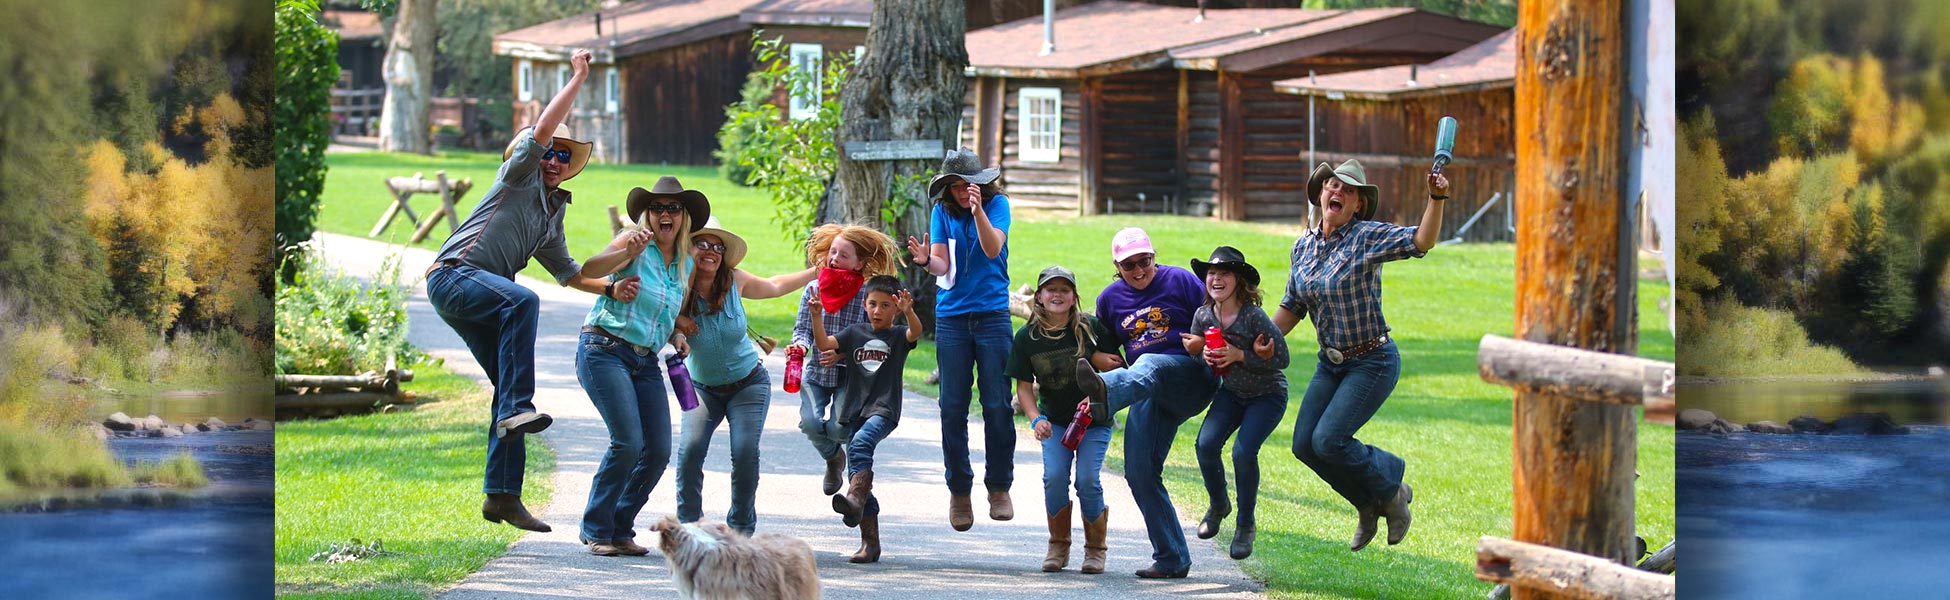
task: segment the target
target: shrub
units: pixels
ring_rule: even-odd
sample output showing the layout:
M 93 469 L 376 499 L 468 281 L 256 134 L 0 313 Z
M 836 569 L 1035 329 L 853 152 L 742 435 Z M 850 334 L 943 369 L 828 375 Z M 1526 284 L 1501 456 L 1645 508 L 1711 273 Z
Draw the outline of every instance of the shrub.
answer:
M 848 55 L 827 56 L 823 62 L 825 66 L 818 82 L 821 100 L 815 116 L 803 119 L 785 119 L 778 106 L 759 101 L 772 83 L 790 89 L 813 85 L 809 73 L 794 68 L 781 50 L 783 38 L 765 39 L 755 30 L 753 55 L 762 68 L 755 70 L 747 84 L 744 99 L 727 107 L 727 121 L 720 131 L 720 141 L 734 137 L 731 154 L 719 155 L 722 161 L 728 156 L 727 173 L 735 167 L 750 169 L 746 183 L 760 187 L 772 196 L 775 208 L 773 220 L 794 243 L 801 243 L 815 223 L 815 211 L 837 169 L 838 157 L 835 143 L 840 117 L 839 97 L 852 61 Z
M 318 202 L 324 184 L 326 169 L 323 153 L 330 142 L 331 114 L 329 104 L 330 87 L 341 75 L 337 60 L 338 35 L 316 22 L 317 0 L 279 0 L 275 17 L 276 55 L 276 104 L 274 120 L 277 137 L 275 167 L 275 227 L 280 263 L 294 245 L 311 239 Z
M 1753 376 L 1795 374 L 1835 374 L 1856 373 L 1862 370 L 1836 348 L 1814 344 L 1792 314 L 1784 311 L 1750 307 L 1726 300 L 1708 301 L 1704 320 L 1695 331 L 1684 331 L 1686 343 L 1679 348 L 1678 362 L 1682 374 L 1704 376 Z
M 0 490 L 11 488 L 55 488 L 66 487 L 89 488 L 109 487 L 126 484 L 129 480 L 127 472 L 102 443 L 89 435 L 71 428 L 45 430 L 0 422 Z
M 183 488 L 203 487 L 209 483 L 201 464 L 186 450 L 170 458 L 155 462 L 142 462 L 130 468 L 130 474 L 135 482 Z
M 399 256 L 388 257 L 381 272 L 395 274 L 365 284 L 323 264 L 321 260 L 301 250 L 292 258 L 297 262 L 292 283 L 279 285 L 276 300 L 275 368 L 277 373 L 348 374 L 379 368 L 389 354 L 397 355 L 401 364 L 413 363 L 419 356 L 406 341 L 407 321 L 405 305 L 412 288 L 397 277 Z

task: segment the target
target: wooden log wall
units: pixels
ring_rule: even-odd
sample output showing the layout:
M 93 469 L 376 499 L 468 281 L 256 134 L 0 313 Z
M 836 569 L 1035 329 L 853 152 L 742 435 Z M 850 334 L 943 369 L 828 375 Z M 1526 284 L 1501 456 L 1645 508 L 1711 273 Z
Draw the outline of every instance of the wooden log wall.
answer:
M 1006 79 L 1000 87 L 1000 162 L 1005 191 L 1015 207 L 1078 210 L 1083 166 L 1081 151 L 1082 111 L 1081 83 L 1077 80 Z M 1061 144 L 1058 162 L 1022 162 L 1019 155 L 1018 92 L 1025 87 L 1054 87 L 1061 90 Z
M 1102 166 L 1099 176 L 1096 201 L 1101 206 L 1108 202 L 1112 212 L 1161 212 L 1167 207 L 1167 198 L 1179 196 L 1180 179 L 1177 140 L 1179 70 L 1159 69 L 1151 71 L 1115 75 L 1101 79 L 1101 112 L 1099 116 Z
M 1455 151 L 1456 160 L 1444 169 L 1452 184 L 1451 200 L 1445 204 L 1443 239 L 1447 239 L 1496 192 L 1504 195 L 1465 236 L 1465 241 L 1512 241 L 1515 235 L 1504 225 L 1513 210 L 1510 196 L 1514 188 L 1514 90 L 1500 89 L 1389 102 L 1314 99 L 1317 121 L 1316 160 L 1336 165 L 1349 158 L 1360 159 L 1371 181 L 1379 186 L 1381 203 L 1376 219 L 1408 225 L 1418 222 L 1427 200 L 1426 172 L 1431 165 L 1437 123 L 1442 116 L 1455 116 L 1462 126 Z M 1304 112 L 1306 97 L 1293 96 Z
M 1221 106 L 1236 106 L 1236 115 L 1222 115 L 1222 124 L 1236 120 L 1240 129 L 1236 152 L 1226 151 L 1237 156 L 1238 179 L 1231 197 L 1222 196 L 1221 204 L 1231 203 L 1233 210 L 1219 210 L 1220 216 L 1249 220 L 1300 219 L 1306 217 L 1305 184 L 1311 165 L 1303 165 L 1307 142 L 1307 109 L 1304 98 L 1273 91 L 1273 81 L 1307 76 L 1309 70 L 1322 74 L 1434 60 L 1436 56 L 1413 54 L 1358 54 L 1315 57 L 1245 73 L 1222 74 L 1237 78 L 1237 99 L 1220 97 Z
M 622 77 L 624 88 L 621 100 L 625 116 L 629 162 L 695 165 L 715 165 L 711 152 L 717 148 L 716 134 L 725 121 L 724 106 L 739 99 L 739 91 L 752 67 L 749 32 L 739 32 L 624 59 Z
M 866 28 L 854 28 L 771 25 L 764 28 L 766 39 L 783 38 L 782 52 L 787 53 L 780 60 L 788 60 L 791 44 L 819 44 L 828 60 L 837 54 L 851 57 L 855 47 L 865 44 Z M 779 86 L 770 101 L 784 112 L 789 110 L 788 94 L 784 86 Z

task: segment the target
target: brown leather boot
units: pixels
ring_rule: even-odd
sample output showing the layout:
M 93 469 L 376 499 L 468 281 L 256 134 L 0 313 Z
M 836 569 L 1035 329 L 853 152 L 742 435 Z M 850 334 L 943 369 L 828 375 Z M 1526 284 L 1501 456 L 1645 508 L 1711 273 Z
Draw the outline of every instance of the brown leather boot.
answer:
M 1107 392 L 1103 381 L 1087 358 L 1079 358 L 1075 367 L 1074 380 L 1078 389 L 1084 393 L 1089 401 L 1093 403 L 1103 402 L 1108 404 Z
M 992 520 L 1001 521 L 1012 520 L 1014 515 L 1013 505 L 1008 491 L 990 491 L 988 497 L 990 508 L 989 515 Z
M 518 496 L 513 494 L 488 494 L 481 509 L 483 518 L 491 522 L 499 523 L 503 522 L 521 529 L 537 532 L 551 532 L 550 526 L 534 517 L 528 512 Z
M 971 497 L 966 495 L 951 496 L 950 517 L 950 523 L 955 531 L 968 531 L 972 526 L 973 522 Z
M 823 483 L 823 494 L 832 495 L 838 493 L 843 481 L 843 472 L 845 465 L 845 455 L 843 450 L 826 460 L 826 471 Z
M 873 474 L 871 470 L 865 470 L 854 473 L 851 479 L 851 486 L 844 495 L 837 494 L 832 497 L 832 503 L 834 510 L 843 516 L 843 523 L 850 527 L 857 526 L 862 520 L 862 514 L 865 509 L 871 493 Z
M 1050 537 L 1047 554 L 1042 566 L 1043 572 L 1059 572 L 1067 566 L 1071 549 L 1072 537 L 1071 519 L 1072 505 L 1067 505 L 1055 515 L 1048 518 Z
M 879 561 L 880 550 L 877 513 L 861 517 L 859 526 L 862 542 L 861 547 L 848 559 L 850 563 L 873 563 Z
M 1387 541 L 1389 545 L 1397 545 L 1404 539 L 1412 520 L 1408 507 L 1413 497 L 1412 490 L 1408 484 L 1402 483 L 1393 499 L 1381 507 L 1382 515 L 1388 519 L 1388 530 Z
M 552 423 L 552 417 L 546 414 L 534 411 L 522 412 L 497 422 L 495 430 L 495 437 L 502 438 L 512 433 L 519 434 L 526 434 L 539 433 L 549 427 Z
M 1358 552 L 1367 546 L 1376 536 L 1378 529 L 1379 512 L 1373 505 L 1358 507 L 1357 528 L 1350 545 L 1350 550 Z
M 1107 549 L 1107 524 L 1108 508 L 1106 507 L 1095 520 L 1083 520 L 1083 527 L 1086 539 L 1084 557 L 1080 571 L 1087 574 L 1099 574 L 1103 572 L 1105 564 Z
M 631 539 L 623 539 L 615 541 L 614 545 L 620 550 L 621 554 L 631 556 L 647 556 L 651 551 L 646 547 L 636 543 Z

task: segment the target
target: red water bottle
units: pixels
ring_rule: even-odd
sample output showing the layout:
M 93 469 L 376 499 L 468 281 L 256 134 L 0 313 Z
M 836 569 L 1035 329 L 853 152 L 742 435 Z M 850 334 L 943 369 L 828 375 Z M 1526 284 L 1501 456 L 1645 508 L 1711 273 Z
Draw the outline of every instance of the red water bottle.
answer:
M 1220 330 L 1216 327 L 1210 327 L 1205 331 L 1206 348 L 1205 352 L 1208 354 L 1213 354 L 1221 352 L 1227 348 L 1227 344 Z M 1214 375 L 1221 376 L 1226 375 L 1230 367 L 1223 367 L 1213 366 Z
M 1092 420 L 1087 399 L 1078 403 L 1076 412 L 1061 440 L 1063 446 L 1073 451 L 1077 450 Z
M 666 361 L 669 380 L 672 385 L 674 394 L 678 400 L 682 410 L 689 411 L 698 407 L 699 401 L 690 374 L 682 356 L 673 354 Z
M 787 347 L 787 354 L 788 360 L 784 376 L 783 389 L 789 393 L 796 393 L 800 392 L 805 353 L 805 349 L 797 344 Z

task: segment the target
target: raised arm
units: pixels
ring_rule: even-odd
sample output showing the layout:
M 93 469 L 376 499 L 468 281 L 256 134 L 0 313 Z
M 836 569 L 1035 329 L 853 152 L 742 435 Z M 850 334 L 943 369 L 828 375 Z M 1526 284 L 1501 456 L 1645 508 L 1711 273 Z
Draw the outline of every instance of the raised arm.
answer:
M 1009 221 L 1009 215 L 1006 201 L 1000 205 L 999 213 L 992 218 L 988 213 L 980 196 L 979 186 L 970 185 L 972 198 L 979 198 L 971 203 L 971 210 L 975 222 L 980 244 L 985 255 L 991 259 L 997 258 L 1002 251 L 1006 242 L 1006 231 Z
M 764 279 L 740 269 L 733 270 L 734 278 L 738 283 L 741 297 L 748 299 L 765 299 L 776 298 L 803 288 L 817 277 L 817 268 L 809 268 L 801 271 L 783 274 Z
M 632 260 L 641 254 L 653 238 L 647 230 L 624 230 L 600 252 L 584 262 L 579 273 L 582 277 L 597 278 L 606 277 L 628 265 Z
M 908 325 L 906 338 L 909 343 L 917 342 L 924 333 L 924 326 L 912 308 L 913 303 L 911 293 L 902 289 L 897 300 Z
M 546 146 L 553 139 L 555 131 L 568 116 L 573 106 L 580 87 L 587 77 L 588 67 L 592 54 L 587 50 L 576 50 L 569 61 L 572 71 L 572 75 L 568 83 L 553 97 L 540 114 L 534 126 L 534 135 L 537 142 Z
M 1444 201 L 1448 198 L 1450 184 L 1444 175 L 1432 170 L 1428 176 L 1430 191 L 1430 199 L 1427 203 L 1418 228 L 1414 236 L 1414 244 L 1418 251 L 1426 252 L 1436 246 L 1439 240 Z

